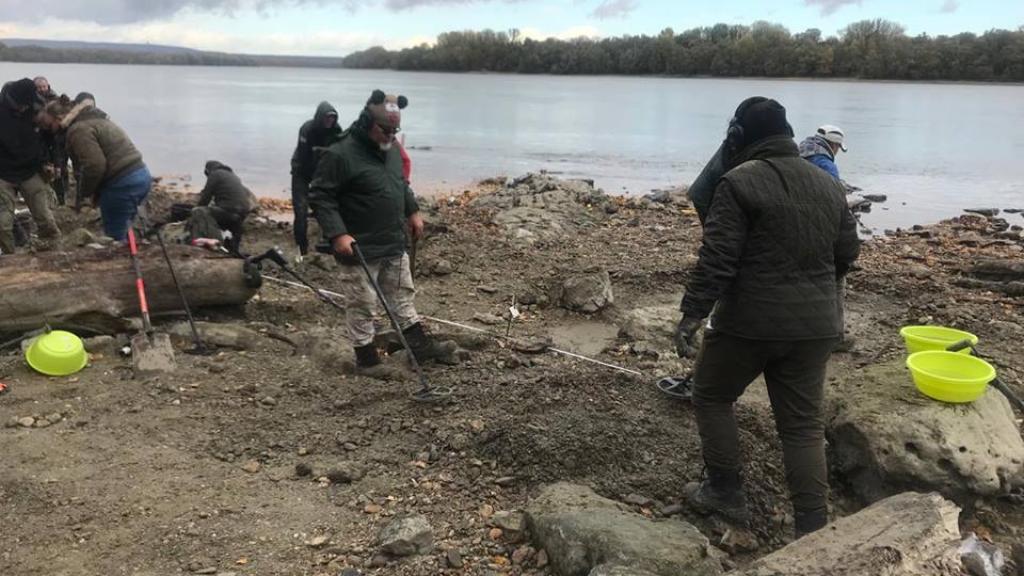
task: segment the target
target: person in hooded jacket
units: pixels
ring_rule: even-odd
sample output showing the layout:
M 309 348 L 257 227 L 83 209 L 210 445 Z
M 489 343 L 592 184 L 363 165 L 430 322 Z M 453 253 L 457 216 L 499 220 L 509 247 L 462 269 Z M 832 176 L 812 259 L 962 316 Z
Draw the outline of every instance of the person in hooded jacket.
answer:
M 376 280 L 417 360 L 451 362 L 456 348 L 453 342 L 440 342 L 426 333 L 414 304 L 416 292 L 406 249 L 409 237 L 418 238 L 423 234 L 424 222 L 414 195 L 403 175 L 403 162 L 395 141 L 401 122 L 401 112 L 409 101 L 403 96 L 387 95 L 379 90 L 375 90 L 357 119 L 339 140 L 329 147 L 318 162 L 310 190 L 310 199 L 316 217 L 338 261 L 346 300 L 346 323 L 355 354 L 357 371 L 368 376 L 386 378 L 394 375 L 383 362 L 374 341 L 376 333 L 374 321 L 379 299 L 360 265 L 356 250 L 365 258 L 368 271 Z
M 0 253 L 11 254 L 15 251 L 14 230 L 14 214 L 17 195 L 19 190 L 36 223 L 40 240 L 38 248 L 52 247 L 61 235 L 52 211 L 54 192 L 41 176 L 45 158 L 43 142 L 34 123 L 35 107 L 41 104 L 34 82 L 28 78 L 6 83 L 0 91 Z
M 822 169 L 836 179 L 841 180 L 836 162 L 836 156 L 839 151 L 847 152 L 847 148 L 845 144 L 845 134 L 839 127 L 831 125 L 823 125 L 817 129 L 815 134 L 804 139 L 799 146 L 799 153 L 801 157 Z
M 300 259 L 308 253 L 309 243 L 308 236 L 309 194 L 309 185 L 313 178 L 317 160 L 318 148 L 326 148 L 340 137 L 342 131 L 337 122 L 338 114 L 335 108 L 327 101 L 323 101 L 318 106 L 313 118 L 305 122 L 299 130 L 298 141 L 291 160 L 292 189 L 292 199 L 294 216 L 293 231 L 295 241 L 300 253 Z
M 680 306 L 683 315 L 674 340 L 679 356 L 697 357 L 693 381 L 693 398 L 706 470 L 704 481 L 687 487 L 688 502 L 701 513 L 716 513 L 742 524 L 750 519 L 742 483 L 740 451 L 734 404 L 752 381 L 763 373 L 783 448 L 783 457 L 798 537 L 823 527 L 828 521 L 827 496 L 828 485 L 822 407 L 826 364 L 843 330 L 836 284 L 860 253 L 854 219 L 846 204 L 844 190 L 837 180 L 800 158 L 784 109 L 777 101 L 756 97 L 742 102 L 731 119 L 723 152 L 724 174 L 718 181 L 707 215 L 699 258 Z M 699 355 L 695 340 L 700 324 L 711 315 Z
M 81 178 L 78 184 L 78 195 L 83 198 L 91 198 L 93 205 L 99 207 L 106 235 L 119 241 L 125 241 L 130 226 L 152 186 L 152 177 L 140 153 L 124 131 L 101 110 L 95 107 L 93 99 L 85 99 L 76 104 L 63 95 L 59 100 L 49 102 L 36 118 L 40 126 L 53 132 L 65 130 L 67 150 Z
M 237 252 L 239 246 L 244 222 L 247 217 L 257 206 L 257 198 L 242 182 L 229 166 L 215 160 L 206 162 L 204 171 L 207 181 L 192 212 L 199 221 L 207 221 L 206 215 L 216 223 L 218 230 L 193 231 L 192 237 L 213 237 L 221 230 L 228 230 L 233 234 L 230 248 Z

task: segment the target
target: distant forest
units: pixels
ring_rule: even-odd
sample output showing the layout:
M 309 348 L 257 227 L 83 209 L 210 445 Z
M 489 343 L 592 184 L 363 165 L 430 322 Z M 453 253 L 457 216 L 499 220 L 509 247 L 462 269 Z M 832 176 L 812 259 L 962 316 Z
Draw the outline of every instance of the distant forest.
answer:
M 852 23 L 833 37 L 825 37 L 815 28 L 794 34 L 782 25 L 759 21 L 750 26 L 720 24 L 677 32 L 668 27 L 656 36 L 625 36 L 601 39 L 543 40 L 524 39 L 516 29 L 505 32 L 485 31 L 448 32 L 440 35 L 435 43 L 391 52 L 379 46 L 345 56 L 345 67 L 467 72 L 476 71 L 563 74 L 664 75 L 679 76 L 849 78 L 908 80 L 1024 81 L 1024 25 L 1016 30 L 992 30 L 981 35 L 963 33 L 953 36 L 907 36 L 902 25 L 878 18 Z
M 749 26 L 720 24 L 677 32 L 668 27 L 656 36 L 532 40 L 521 36 L 520 31 L 459 31 L 440 34 L 435 42 L 393 52 L 378 46 L 340 58 L 252 55 L 197 51 L 167 53 L 0 45 L 0 61 L 231 66 L 277 66 L 338 67 L 413 71 L 490 72 L 573 75 L 590 74 L 742 77 L 783 77 L 1024 82 L 1024 25 L 1015 30 L 992 30 L 983 34 L 963 33 L 952 36 L 908 36 L 900 24 L 878 18 L 852 23 L 834 36 L 824 37 L 818 28 L 794 34 L 782 25 L 759 21 Z
M 31 45 L 7 46 L 0 42 L 0 61 L 19 62 L 126 64 L 149 65 L 243 66 L 327 67 L 343 68 L 343 59 L 338 57 L 288 56 L 235 54 L 194 50 L 167 51 L 117 50 L 90 48 L 56 48 Z

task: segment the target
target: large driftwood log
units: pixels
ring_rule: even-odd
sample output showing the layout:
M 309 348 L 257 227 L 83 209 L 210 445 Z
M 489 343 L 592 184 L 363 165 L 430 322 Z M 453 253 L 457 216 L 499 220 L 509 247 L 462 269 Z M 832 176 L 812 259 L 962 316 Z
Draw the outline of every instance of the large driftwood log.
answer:
M 0 257 L 0 334 L 17 333 L 39 328 L 46 324 L 56 327 L 76 327 L 104 333 L 127 329 L 129 318 L 141 316 L 133 268 L 127 248 L 117 246 L 99 250 L 91 249 Z M 260 277 L 246 279 L 243 261 L 190 247 L 169 244 L 168 250 L 183 289 L 192 308 L 243 304 L 254 295 L 258 287 Z M 152 315 L 183 310 L 167 265 L 157 245 L 141 246 L 140 258 L 150 310 Z
M 1013 260 L 986 260 L 977 263 L 970 268 L 969 273 L 972 276 L 987 281 L 1003 282 L 1024 281 L 1024 262 Z

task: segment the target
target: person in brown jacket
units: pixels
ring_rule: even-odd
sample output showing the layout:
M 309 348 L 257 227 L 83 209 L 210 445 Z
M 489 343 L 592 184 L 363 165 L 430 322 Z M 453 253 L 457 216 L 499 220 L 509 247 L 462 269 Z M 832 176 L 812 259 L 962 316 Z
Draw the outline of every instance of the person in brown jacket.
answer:
M 48 103 L 37 117 L 37 122 L 42 128 L 55 132 L 65 129 L 67 150 L 81 176 L 78 193 L 86 198 L 91 198 L 94 206 L 99 206 L 105 233 L 116 240 L 123 241 L 140 205 L 149 193 L 152 183 L 152 177 L 140 153 L 124 131 L 109 119 L 107 115 L 96 107 L 93 100 L 86 99 L 76 104 L 65 96 Z

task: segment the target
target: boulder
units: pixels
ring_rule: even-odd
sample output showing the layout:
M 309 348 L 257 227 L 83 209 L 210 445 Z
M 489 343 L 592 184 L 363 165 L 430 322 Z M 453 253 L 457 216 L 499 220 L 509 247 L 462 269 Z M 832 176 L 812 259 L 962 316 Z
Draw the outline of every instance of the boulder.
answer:
M 545 487 L 539 496 L 528 505 L 526 512 L 528 526 L 536 547 L 545 550 L 554 573 L 560 576 L 587 576 L 596 568 L 606 565 L 602 570 L 612 570 L 614 566 L 630 566 L 633 572 L 597 572 L 597 574 L 646 574 L 642 570 L 654 575 L 669 576 L 684 574 L 692 576 L 715 575 L 723 573 L 719 561 L 712 557 L 709 542 L 695 527 L 683 521 L 672 519 L 655 522 L 630 510 L 627 506 L 599 496 L 587 487 L 565 483 L 559 483 Z
M 960 576 L 962 570 L 959 556 L 960 536 L 958 525 L 959 507 L 937 494 L 904 493 L 881 501 L 853 515 L 844 518 L 791 544 L 731 575 L 742 576 Z
M 562 283 L 559 301 L 562 307 L 570 310 L 587 313 L 592 313 L 602 310 L 614 302 L 610 276 L 607 271 L 596 272 L 571 276 Z
M 1009 403 L 1001 393 L 990 387 L 982 397 L 970 404 L 948 404 L 929 399 L 917 391 L 901 360 L 854 372 L 838 382 L 829 395 L 827 429 L 833 463 L 858 495 L 868 503 L 904 489 L 934 490 L 954 498 L 972 495 L 998 495 L 1024 484 L 1024 445 Z
M 432 530 L 426 518 L 421 515 L 413 515 L 394 519 L 382 529 L 378 539 L 383 553 L 393 556 L 409 556 L 430 553 L 433 548 L 433 537 Z
M 625 313 L 619 323 L 619 336 L 630 341 L 648 341 L 662 343 L 669 348 L 680 316 L 677 305 L 666 305 L 664 306 L 650 306 L 633 309 Z
M 636 568 L 619 565 L 603 564 L 593 569 L 588 576 L 657 576 L 649 571 Z

